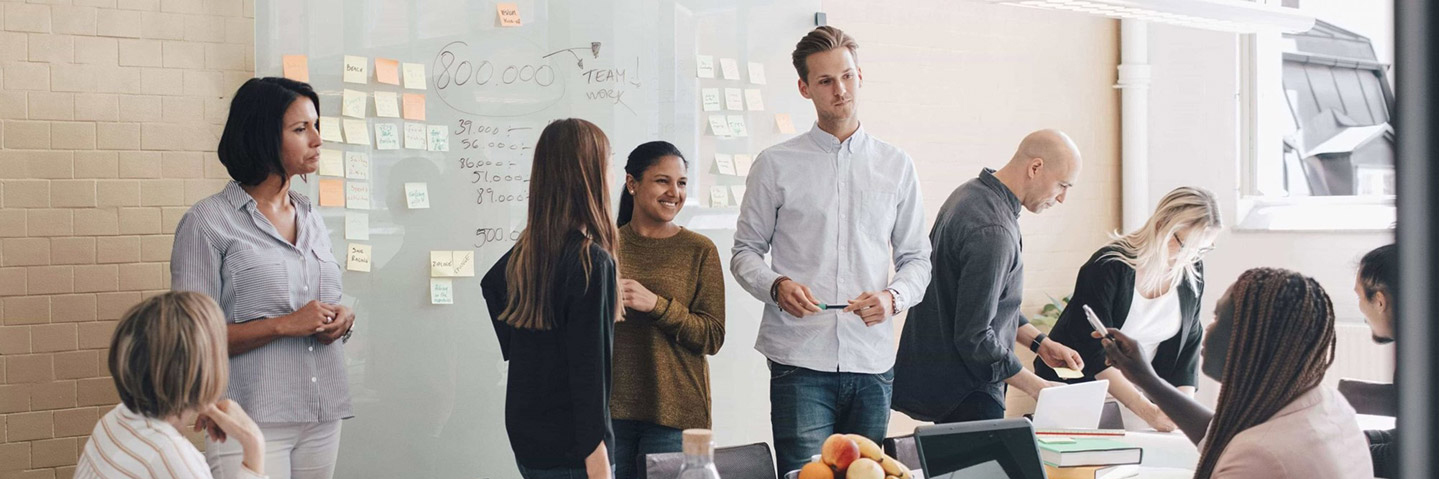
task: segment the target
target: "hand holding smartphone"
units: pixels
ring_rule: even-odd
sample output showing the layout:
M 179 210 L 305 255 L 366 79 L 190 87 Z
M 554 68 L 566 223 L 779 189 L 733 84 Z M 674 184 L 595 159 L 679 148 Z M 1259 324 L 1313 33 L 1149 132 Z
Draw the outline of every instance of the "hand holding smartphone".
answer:
M 1088 305 L 1081 305 L 1084 311 L 1087 319 L 1093 329 L 1103 337 L 1114 341 L 1114 336 L 1108 332 L 1107 327 L 1102 323 L 1098 317 Z

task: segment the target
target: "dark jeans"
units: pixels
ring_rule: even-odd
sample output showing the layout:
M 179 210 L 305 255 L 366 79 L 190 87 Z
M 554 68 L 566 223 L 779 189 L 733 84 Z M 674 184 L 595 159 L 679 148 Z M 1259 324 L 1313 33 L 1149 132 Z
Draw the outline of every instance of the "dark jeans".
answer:
M 822 443 L 829 436 L 836 433 L 850 433 L 863 435 L 878 443 L 882 441 L 887 431 L 892 393 L 893 370 L 880 374 L 822 372 L 770 362 L 770 392 L 772 424 L 776 456 L 780 474 L 799 469 L 821 450 Z
M 974 392 L 965 397 L 958 406 L 945 417 L 935 423 L 940 424 L 995 419 L 1003 419 L 1006 407 L 984 392 Z
M 521 465 L 517 465 L 521 476 L 525 479 L 587 479 L 588 476 L 584 467 L 576 468 L 531 469 Z
M 677 452 L 682 452 L 682 430 L 641 421 L 614 419 L 611 424 L 615 435 L 615 461 L 616 479 L 631 479 L 639 476 L 638 468 L 643 468 L 642 461 L 647 454 Z

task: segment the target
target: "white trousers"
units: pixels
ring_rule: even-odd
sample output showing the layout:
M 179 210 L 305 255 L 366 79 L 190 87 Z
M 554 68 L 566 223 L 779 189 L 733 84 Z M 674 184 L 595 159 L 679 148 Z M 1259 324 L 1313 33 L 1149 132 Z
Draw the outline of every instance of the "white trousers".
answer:
M 332 479 L 336 465 L 341 435 L 341 420 L 321 422 L 297 423 L 263 423 L 259 425 L 266 441 L 265 474 L 271 479 Z M 215 479 L 234 479 L 240 477 L 239 472 L 242 467 L 243 451 L 238 441 L 217 442 L 207 437 L 205 456 Z

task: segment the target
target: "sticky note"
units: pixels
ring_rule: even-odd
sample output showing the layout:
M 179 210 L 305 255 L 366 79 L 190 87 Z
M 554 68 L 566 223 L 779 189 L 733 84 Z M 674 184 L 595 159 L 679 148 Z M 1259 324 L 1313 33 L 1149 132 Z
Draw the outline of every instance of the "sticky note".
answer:
M 409 149 L 425 150 L 427 147 L 427 136 L 426 125 L 417 123 L 406 122 L 404 125 L 404 148 Z
M 747 136 L 747 129 L 745 123 L 745 119 L 743 115 L 728 115 L 727 120 L 729 128 L 734 136 L 743 137 Z
M 308 67 L 308 60 L 306 55 L 282 55 L 282 62 L 283 76 L 289 79 L 302 82 L 309 82 Z
M 721 101 L 720 90 L 717 88 L 702 88 L 701 93 L 703 111 L 721 111 Z
M 716 185 L 711 187 L 711 198 L 710 207 L 725 207 L 729 205 L 728 200 L 728 189 L 724 186 L 720 185 Z
M 751 83 L 756 84 L 766 84 L 765 70 L 763 64 L 758 62 L 749 62 L 748 65 L 749 78 Z
M 745 102 L 749 111 L 764 111 L 764 105 L 761 90 L 757 89 L 746 89 L 744 92 Z
M 428 125 L 427 131 L 429 142 L 429 151 L 449 151 L 448 144 L 448 129 L 443 125 Z
M 731 110 L 740 111 L 744 110 L 743 95 L 742 90 L 737 88 L 725 88 L 724 93 L 726 109 Z
M 462 277 L 475 277 L 475 271 L 474 250 L 459 250 L 452 252 L 454 263 L 454 275 Z
M 513 3 L 498 3 L 496 6 L 501 27 L 515 27 L 522 26 L 522 23 L 518 7 Z
M 430 207 L 426 183 L 405 183 L 404 186 L 407 205 L 409 209 L 426 209 Z
M 1049 444 L 1070 444 L 1076 442 L 1073 438 L 1061 436 L 1039 436 L 1037 438 L 1038 442 Z
M 343 59 L 343 81 L 347 83 L 353 83 L 366 84 L 368 81 L 368 57 L 346 55 Z
M 376 78 L 379 83 L 394 85 L 399 85 L 399 65 L 398 60 L 381 58 L 376 58 L 375 62 Z
M 426 116 L 425 107 L 425 97 L 423 94 L 407 93 L 403 95 L 403 118 L 409 120 L 424 121 Z
M 475 276 L 474 251 L 470 250 L 460 250 L 458 251 L 431 251 L 430 255 L 431 277 L 471 277 Z
M 1057 376 L 1062 379 L 1068 379 L 1081 378 L 1085 375 L 1080 371 L 1064 367 L 1058 367 L 1053 369 Z
M 344 119 L 343 123 L 345 132 L 346 143 L 364 145 L 369 146 L 371 143 L 366 120 L 360 119 Z
M 704 55 L 698 55 L 696 59 L 697 63 L 697 76 L 700 78 L 715 78 L 714 71 L 714 59 L 712 56 Z
M 404 80 L 405 88 L 422 90 L 426 90 L 426 81 L 424 65 L 417 63 L 402 63 L 402 72 Z
M 320 206 L 325 207 L 346 207 L 346 200 L 344 191 L 345 183 L 343 179 L 329 179 L 323 178 L 319 180 L 319 188 Z
M 731 58 L 721 58 L 720 62 L 723 78 L 727 80 L 739 80 L 740 76 L 737 61 Z
M 341 123 L 337 117 L 333 117 L 321 116 L 319 122 L 321 137 L 323 141 L 341 143 L 344 141 L 343 136 L 341 133 L 342 129 Z
M 366 152 L 351 151 L 347 151 L 344 156 L 345 160 L 345 176 L 350 179 L 355 180 L 368 180 L 370 177 L 370 163 L 369 156 Z
M 327 149 L 320 149 L 318 174 L 322 176 L 344 176 L 343 157 L 341 150 Z
M 371 255 L 372 247 L 368 245 L 350 243 L 347 247 L 347 269 L 351 271 L 366 272 L 371 271 Z
M 736 171 L 739 176 L 748 176 L 748 175 L 753 163 L 753 159 L 751 155 L 745 154 L 736 154 L 734 157 L 735 167 Z
M 397 118 L 400 117 L 399 98 L 395 92 L 374 92 L 374 97 L 376 113 L 377 117 Z
M 784 134 L 794 134 L 796 131 L 789 114 L 785 113 L 780 113 L 775 115 L 776 124 L 779 131 Z
M 738 205 L 742 205 L 742 201 L 746 190 L 746 185 L 732 185 L 731 189 L 733 193 L 733 203 L 738 206 Z
M 371 209 L 370 200 L 371 197 L 370 186 L 367 182 L 352 181 L 345 183 L 345 206 L 351 209 L 357 209 L 366 210 Z
M 368 213 L 347 211 L 345 214 L 345 238 L 348 240 L 369 240 L 369 226 Z
M 453 291 L 453 280 L 446 278 L 432 278 L 430 281 L 431 304 L 442 305 L 447 305 L 454 304 Z
M 728 154 L 721 154 L 717 153 L 715 156 L 715 162 L 717 170 L 720 174 L 731 175 L 736 175 L 735 167 L 732 156 Z
M 729 125 L 724 115 L 710 115 L 708 119 L 710 127 L 714 135 L 726 137 L 733 135 L 729 127 Z
M 366 96 L 363 92 L 355 90 L 345 89 L 342 94 L 342 114 L 347 117 L 364 118 L 366 113 L 367 105 Z
M 398 126 L 393 123 L 375 123 L 376 145 L 376 149 L 381 150 L 394 150 L 400 148 L 400 134 Z

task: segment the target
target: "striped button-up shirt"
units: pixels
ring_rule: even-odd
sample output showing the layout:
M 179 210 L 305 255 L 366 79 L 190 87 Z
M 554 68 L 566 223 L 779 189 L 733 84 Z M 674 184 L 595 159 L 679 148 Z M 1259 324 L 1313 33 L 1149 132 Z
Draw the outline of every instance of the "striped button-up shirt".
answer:
M 213 477 L 203 454 L 168 422 L 137 414 L 121 403 L 98 421 L 79 458 L 74 474 L 75 479 L 207 479 Z M 263 475 L 242 467 L 238 479 L 266 479 Z
M 337 305 L 341 298 L 341 268 L 332 252 L 328 229 L 307 198 L 291 189 L 289 196 L 296 212 L 297 240 L 294 245 L 283 239 L 257 208 L 255 200 L 232 180 L 221 192 L 197 202 L 182 218 L 175 234 L 171 260 L 172 288 L 177 291 L 194 291 L 208 294 L 218 302 L 230 324 L 288 315 L 313 300 Z M 342 341 L 324 345 L 312 336 L 282 337 L 249 352 L 232 356 L 228 397 L 239 403 L 256 422 L 267 423 L 328 421 L 352 416 Z
M 841 305 L 867 291 L 895 290 L 899 310 L 919 303 L 930 280 L 930 243 L 925 234 L 921 194 L 912 159 L 905 152 L 866 133 L 862 126 L 843 142 L 816 126 L 811 131 L 764 150 L 758 155 L 748 179 L 737 227 L 731 269 L 741 286 L 766 304 L 755 348 L 774 362 L 818 371 L 878 374 L 888 371 L 895 361 L 894 328 L 889 322 L 869 327 L 855 314 L 829 310 L 799 319 L 782 311 L 769 295 L 772 284 L 781 274 L 809 287 L 819 302 Z M 767 252 L 772 264 L 764 263 Z M 890 279 L 891 264 L 896 270 Z

